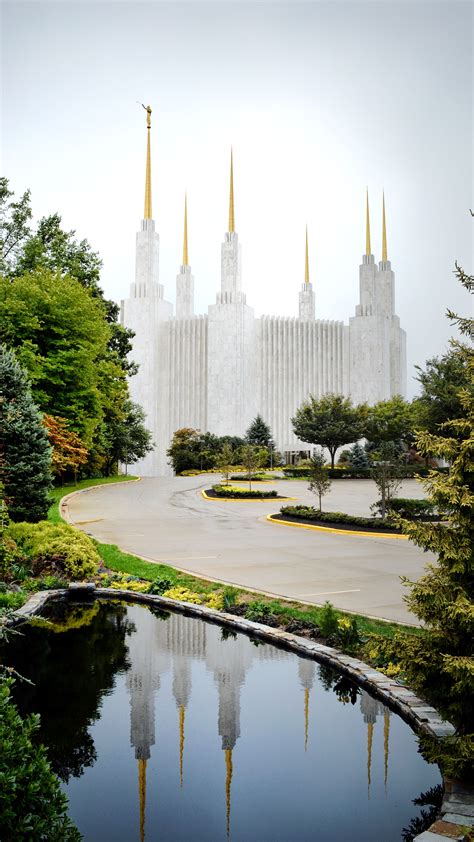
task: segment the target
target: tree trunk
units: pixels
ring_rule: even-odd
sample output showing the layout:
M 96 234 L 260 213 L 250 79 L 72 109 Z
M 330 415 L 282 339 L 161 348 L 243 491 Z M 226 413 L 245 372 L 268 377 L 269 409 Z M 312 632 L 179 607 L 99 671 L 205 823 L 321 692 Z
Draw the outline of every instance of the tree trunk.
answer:
M 337 449 L 338 448 L 328 448 L 330 453 L 331 459 L 331 467 L 333 470 L 334 466 L 335 456 Z
M 322 496 L 320 492 L 319 493 L 319 509 L 320 513 L 322 509 Z

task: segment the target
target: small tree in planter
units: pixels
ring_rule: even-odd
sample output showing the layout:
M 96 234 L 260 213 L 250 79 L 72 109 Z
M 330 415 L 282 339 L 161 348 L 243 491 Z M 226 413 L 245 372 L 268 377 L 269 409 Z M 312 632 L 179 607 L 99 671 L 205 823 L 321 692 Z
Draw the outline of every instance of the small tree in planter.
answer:
M 222 474 L 224 484 L 228 485 L 234 459 L 234 451 L 229 443 L 225 443 L 222 448 L 216 459 L 216 466 Z
M 388 507 L 391 498 L 395 495 L 399 488 L 405 471 L 396 448 L 392 442 L 385 442 L 380 447 L 372 456 L 373 460 L 373 464 L 371 470 L 371 477 L 374 481 L 380 494 L 380 500 L 370 508 L 380 511 L 383 520 L 386 516 Z
M 331 485 L 331 481 L 328 474 L 328 469 L 325 464 L 325 459 L 322 451 L 315 451 L 309 463 L 310 483 L 308 487 L 311 492 L 318 495 L 319 501 L 319 511 L 321 511 L 322 497 L 329 492 Z
M 266 458 L 266 450 L 265 450 L 254 445 L 244 445 L 241 450 L 241 458 L 243 466 L 245 467 L 249 484 L 249 490 L 251 490 L 251 482 L 253 474 L 261 467 Z

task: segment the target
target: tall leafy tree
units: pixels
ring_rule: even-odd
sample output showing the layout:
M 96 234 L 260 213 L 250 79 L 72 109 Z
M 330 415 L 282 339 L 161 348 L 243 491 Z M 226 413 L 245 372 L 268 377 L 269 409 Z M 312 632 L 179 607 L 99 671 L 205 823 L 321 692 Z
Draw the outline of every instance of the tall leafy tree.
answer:
M 30 201 L 30 190 L 26 191 L 18 200 L 12 200 L 13 192 L 9 190 L 8 178 L 0 177 L 0 273 L 11 275 L 15 271 L 24 246 L 30 234 L 30 226 L 29 222 L 32 216 Z
M 245 435 L 246 441 L 250 444 L 257 445 L 261 447 L 272 448 L 274 445 L 272 439 L 270 427 L 265 422 L 260 414 L 257 415 L 250 425 Z
M 15 279 L 14 283 L 0 277 L 0 340 L 15 350 L 18 359 L 28 372 L 31 382 L 33 397 L 43 412 L 68 419 L 72 428 L 88 446 L 103 416 L 103 395 L 100 390 L 100 379 L 103 373 L 110 331 L 104 317 L 104 305 L 73 278 L 63 277 L 45 268 Z M 121 371 L 116 373 L 124 380 L 126 375 Z
M 68 423 L 66 419 L 49 415 L 43 415 L 43 423 L 47 431 L 48 437 L 52 450 L 52 471 L 58 477 L 62 479 L 66 473 L 76 476 L 81 467 L 87 463 L 88 455 L 88 451 L 84 444 L 78 435 L 72 431 L 68 429 Z
M 350 399 L 334 394 L 329 393 L 318 399 L 312 396 L 298 408 L 292 422 L 294 433 L 301 441 L 319 445 L 328 449 L 331 457 L 331 467 L 334 467 L 335 456 L 338 448 L 360 439 L 364 432 L 366 413 L 365 405 L 354 407 Z
M 399 395 L 395 396 L 387 400 L 379 402 L 368 408 L 364 432 L 366 438 L 376 446 L 386 442 L 400 443 L 408 446 L 413 439 L 414 415 L 412 405 Z
M 3 485 L 5 501 L 9 515 L 13 521 L 38 521 L 46 517 L 50 502 L 49 493 L 51 486 L 51 450 L 39 411 L 33 400 L 27 374 L 20 366 L 13 353 L 4 346 L 0 344 L 0 480 Z
M 116 468 L 119 462 L 128 465 L 132 464 L 145 457 L 148 452 L 152 451 L 154 447 L 151 434 L 145 427 L 145 413 L 141 406 L 128 399 L 124 402 L 121 417 L 114 417 L 107 426 L 105 452 L 105 474 L 109 475 Z

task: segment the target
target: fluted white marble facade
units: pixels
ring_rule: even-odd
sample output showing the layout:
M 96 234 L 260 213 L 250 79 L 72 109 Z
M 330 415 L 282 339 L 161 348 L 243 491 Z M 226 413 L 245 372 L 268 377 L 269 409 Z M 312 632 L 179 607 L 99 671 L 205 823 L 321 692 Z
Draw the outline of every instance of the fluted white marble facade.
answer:
M 136 277 L 127 300 L 122 303 L 122 323 L 136 331 L 131 358 L 139 364 L 139 373 L 129 381 L 132 398 L 144 407 L 157 448 L 133 468 L 144 477 L 170 473 L 166 452 L 175 429 L 190 427 L 223 435 L 243 435 L 258 412 L 270 426 L 278 451 L 306 450 L 308 445 L 295 439 L 290 421 L 299 405 L 311 394 L 319 397 L 330 392 L 351 396 L 354 402 L 385 400 L 395 394 L 406 394 L 406 337 L 395 314 L 395 283 L 390 261 L 382 261 L 376 266 L 373 255 L 365 255 L 359 270 L 360 302 L 348 323 L 315 319 L 315 297 L 312 284 L 303 284 L 299 294 L 299 317 L 255 316 L 242 289 L 242 251 L 236 232 L 227 233 L 221 248 L 221 286 L 206 315 L 194 315 L 194 280 L 189 266 L 181 267 L 177 277 L 177 315 L 173 318 L 172 305 L 165 300 L 158 273 L 159 239 L 152 220 L 144 220 L 137 236 Z

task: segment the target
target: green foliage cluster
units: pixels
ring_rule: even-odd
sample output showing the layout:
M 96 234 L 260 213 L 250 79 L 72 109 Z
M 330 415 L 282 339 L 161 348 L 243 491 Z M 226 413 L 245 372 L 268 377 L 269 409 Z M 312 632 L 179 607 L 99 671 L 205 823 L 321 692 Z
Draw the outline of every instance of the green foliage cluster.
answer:
M 269 618 L 274 616 L 275 612 L 273 606 L 268 603 L 261 600 L 255 600 L 248 603 L 245 613 L 245 618 L 251 621 L 265 623 Z
M 224 475 L 226 480 L 231 471 L 241 467 L 248 471 L 249 453 L 256 453 L 257 457 L 252 472 L 262 467 L 280 463 L 281 456 L 272 450 L 273 442 L 268 446 L 257 444 L 250 444 L 247 439 L 236 436 L 217 436 L 208 432 L 204 433 L 192 428 L 183 428 L 176 431 L 167 452 L 169 462 L 176 474 L 191 476 L 216 469 L 221 471 Z
M 2 838 L 13 840 L 47 840 L 51 842 L 78 842 L 82 837 L 67 815 L 68 802 L 48 761 L 45 748 L 36 742 L 35 736 L 39 726 L 39 716 L 32 715 L 23 720 L 10 698 L 11 679 L 0 678 L 0 744 L 2 748 L 0 755 L 0 810 Z
M 233 498 L 237 499 L 242 498 L 259 498 L 276 498 L 278 495 L 276 490 L 263 490 L 262 488 L 251 490 L 244 488 L 216 484 L 212 486 L 212 490 L 217 497 L 229 498 Z
M 434 524 L 399 519 L 400 525 L 414 543 L 437 556 L 437 562 L 428 565 L 427 573 L 415 583 L 406 581 L 410 591 L 406 599 L 411 610 L 424 624 L 424 635 L 415 638 L 399 633 L 389 645 L 385 640 L 382 646 L 385 657 L 397 661 L 409 684 L 440 711 L 442 716 L 454 724 L 457 733 L 441 742 L 424 740 L 423 745 L 427 757 L 441 764 L 443 771 L 450 776 L 474 778 L 474 660 L 473 656 L 474 618 L 474 391 L 474 352 L 472 345 L 452 340 L 452 352 L 459 357 L 459 368 L 468 372 L 471 385 L 459 388 L 454 417 L 440 423 L 437 433 L 421 432 L 417 435 L 417 448 L 421 454 L 431 454 L 450 463 L 449 475 L 432 471 L 423 483 L 434 508 L 446 514 L 446 521 Z M 474 329 L 474 319 L 465 319 L 448 312 L 449 316 L 465 335 L 472 337 Z M 457 266 L 457 276 L 468 292 L 474 291 L 474 276 L 467 275 Z M 458 415 L 459 405 L 463 413 Z
M 47 521 L 42 521 L 36 524 L 24 523 L 11 523 L 6 530 L 6 537 L 11 539 L 19 550 L 27 559 L 35 575 L 40 575 L 47 572 L 58 573 L 75 580 L 82 580 L 94 575 L 97 571 L 100 559 L 96 548 L 92 540 L 85 534 L 65 523 L 53 524 Z
M 319 511 L 321 511 L 322 497 L 329 492 L 331 485 L 328 469 L 325 465 L 325 459 L 322 451 L 315 451 L 309 465 L 309 477 L 310 479 L 309 490 L 318 496 L 319 502 Z
M 65 232 L 61 227 L 61 218 L 57 214 L 41 219 L 34 231 L 30 227 L 31 210 L 29 191 L 16 202 L 12 202 L 7 179 L 0 179 L 0 331 L 0 341 L 15 351 L 18 360 L 28 373 L 34 400 L 42 412 L 65 420 L 72 431 L 79 435 L 89 453 L 88 462 L 82 471 L 87 475 L 114 470 L 120 458 L 131 464 L 152 447 L 141 410 L 129 400 L 127 377 L 136 373 L 138 367 L 127 358 L 132 347 L 133 332 L 118 324 L 119 307 L 113 302 L 105 299 L 99 285 L 101 260 L 86 240 L 76 241 L 74 231 Z
M 305 520 L 316 521 L 320 523 L 348 525 L 366 529 L 395 531 L 395 527 L 390 521 L 372 517 L 368 518 L 352 515 L 340 512 L 323 512 L 311 506 L 299 505 L 294 506 L 283 506 L 280 510 L 281 514 L 299 520 Z
M 331 459 L 331 467 L 334 468 L 335 455 L 338 448 L 361 438 L 364 434 L 365 425 L 367 416 L 367 407 L 363 405 L 354 407 L 349 399 L 336 394 L 327 394 L 319 399 L 312 396 L 299 407 L 292 419 L 293 430 L 295 434 L 301 441 L 319 445 L 329 451 Z
M 166 575 L 160 574 L 162 575 L 157 576 L 151 584 L 147 592 L 154 595 L 162 595 L 166 591 L 172 588 L 176 583 L 176 576 Z
M 245 438 L 248 444 L 269 449 L 274 449 L 274 444 L 272 439 L 270 427 L 265 422 L 260 414 L 257 415 L 250 425 L 245 435 Z
M 38 408 L 34 403 L 26 374 L 16 360 L 14 354 L 4 346 L 0 344 L 0 480 L 2 484 L 2 498 L 12 519 L 38 521 L 46 516 L 50 502 L 49 493 L 51 486 L 51 452 L 46 431 L 42 423 Z
M 412 519 L 431 519 L 438 516 L 437 509 L 431 500 L 422 499 L 400 498 L 391 498 L 389 506 L 389 511 L 398 514 L 403 518 Z

